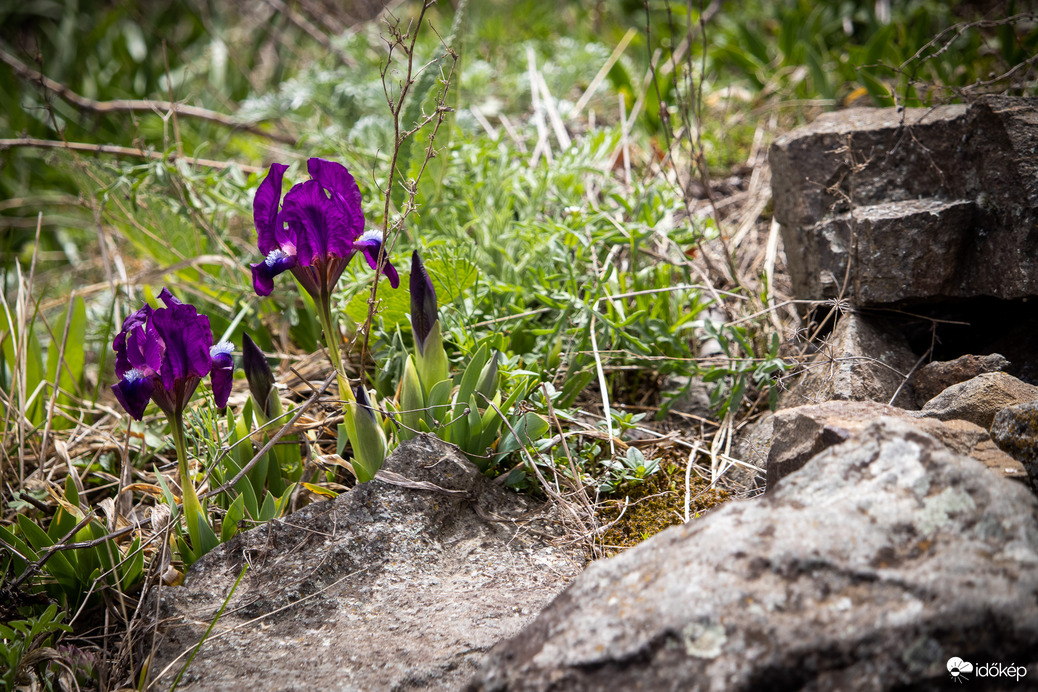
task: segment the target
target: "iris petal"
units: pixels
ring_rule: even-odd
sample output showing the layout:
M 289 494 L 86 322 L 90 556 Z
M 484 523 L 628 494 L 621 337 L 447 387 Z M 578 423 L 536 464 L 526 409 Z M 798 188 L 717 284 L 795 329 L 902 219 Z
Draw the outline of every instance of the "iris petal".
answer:
M 148 338 L 163 342 L 164 347 L 159 371 L 164 389 L 174 391 L 176 381 L 190 377 L 201 378 L 209 373 L 211 365 L 210 348 L 213 344 L 208 316 L 198 314 L 194 306 L 181 303 L 174 298 L 172 303 L 166 301 L 169 307 L 155 310 L 148 326 Z M 186 399 L 178 403 L 186 404 Z
M 273 278 L 279 274 L 295 267 L 297 263 L 296 257 L 285 253 L 280 249 L 275 249 L 268 254 L 264 261 L 250 265 L 252 272 L 254 289 L 258 296 L 269 296 L 273 290 Z
M 280 191 L 286 165 L 273 164 L 254 197 L 254 219 L 258 234 L 258 248 L 268 256 L 264 263 L 251 263 L 254 289 L 259 296 L 271 295 L 273 289 L 273 278 L 282 271 L 290 269 L 303 287 L 321 307 L 327 303 L 338 279 L 356 252 L 363 251 L 370 266 L 376 267 L 382 240 L 381 232 L 362 233 L 365 224 L 359 187 L 347 168 L 340 164 L 315 157 L 308 160 L 308 170 L 312 179 L 295 185 L 281 198 Z M 384 261 L 382 271 L 395 289 L 399 284 L 399 274 L 390 263 Z M 294 258 L 293 263 L 272 264 L 270 257 L 275 251 Z
M 357 183 L 346 167 L 338 163 L 318 158 L 309 158 L 308 163 L 308 171 L 312 177 L 328 195 L 330 199 L 338 208 L 343 220 L 342 232 L 351 240 L 360 237 L 365 224 L 361 203 L 361 195 Z
M 273 291 L 273 276 L 265 262 L 259 262 L 250 264 L 252 275 L 254 290 L 257 295 L 262 297 L 269 296 Z
M 118 383 L 112 386 L 112 390 L 122 407 L 136 420 L 141 420 L 154 388 L 154 383 L 151 377 L 147 377 L 140 371 L 136 369 L 129 369 Z
M 185 305 L 171 293 L 168 288 L 164 287 L 163 288 L 158 297 L 164 302 L 167 307 L 172 307 L 181 305 Z
M 234 367 L 234 360 L 232 355 L 233 345 L 228 342 L 222 342 L 211 347 L 210 352 L 212 366 L 210 374 L 211 384 L 216 405 L 221 409 L 225 408 L 232 388 Z
M 398 288 L 400 282 L 398 273 L 394 266 L 387 260 L 383 268 L 383 273 L 389 281 L 392 288 Z
M 116 352 L 116 373 L 120 378 L 129 370 L 133 368 L 139 368 L 145 365 L 143 349 L 145 325 L 152 312 L 151 305 L 145 304 L 141 309 L 130 315 L 124 320 L 121 331 L 116 337 L 113 345 Z
M 257 190 L 254 200 L 254 221 L 258 237 L 258 246 L 261 252 L 265 255 L 278 248 L 276 236 L 279 229 L 278 214 L 281 197 L 283 175 L 288 165 L 274 163 L 270 167 L 268 174 Z
M 310 180 L 293 187 L 285 197 L 281 217 L 294 237 L 297 258 L 300 264 L 307 266 L 326 260 L 329 256 L 345 257 L 350 254 L 352 245 L 351 238 L 346 230 L 344 216 L 338 205 L 332 202 L 317 181 Z
M 354 249 L 360 251 L 363 255 L 371 268 L 377 270 L 378 264 L 378 259 L 383 243 L 383 236 L 380 230 L 368 230 L 353 245 Z M 397 288 L 399 284 L 399 275 L 387 258 L 383 268 L 383 272 L 390 281 L 393 288 Z
M 213 347 L 208 316 L 198 313 L 194 306 L 180 302 L 167 288 L 158 295 L 166 307 L 154 309 L 146 305 L 123 321 L 123 330 L 114 338 L 113 345 L 117 355 L 117 372 L 121 380 L 111 388 L 120 403 L 134 418 L 140 420 L 150 397 L 169 418 L 182 412 L 203 377 L 212 374 L 214 393 L 219 407 L 225 406 L 231 388 L 234 364 L 231 345 L 226 343 Z

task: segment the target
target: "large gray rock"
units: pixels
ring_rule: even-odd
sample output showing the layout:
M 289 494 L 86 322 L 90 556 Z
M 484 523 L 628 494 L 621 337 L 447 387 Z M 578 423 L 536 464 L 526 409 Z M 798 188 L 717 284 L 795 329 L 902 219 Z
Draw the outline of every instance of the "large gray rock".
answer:
M 973 104 L 914 109 L 851 109 L 824 114 L 813 124 L 777 139 L 770 150 L 775 215 L 780 224 L 795 296 L 810 299 L 830 299 L 842 293 L 859 306 L 976 296 L 1022 298 L 1038 295 L 1038 192 L 1038 99 L 986 97 Z
M 375 479 L 328 502 L 313 504 L 288 517 L 243 534 L 205 556 L 188 573 L 185 586 L 162 591 L 162 622 L 154 671 L 159 671 L 198 642 L 245 564 L 251 566 L 208 641 L 195 658 L 180 690 L 406 690 L 459 688 L 469 679 L 487 650 L 500 639 L 515 634 L 583 568 L 580 544 L 552 540 L 558 524 L 538 517 L 540 505 L 493 484 L 452 447 L 430 436 L 421 436 L 397 449 L 384 464 L 390 480 L 411 484 L 408 488 Z M 168 687 L 182 660 L 159 682 Z
M 824 450 L 849 440 L 877 419 L 885 416 L 911 422 L 915 427 L 932 436 L 956 453 L 971 457 L 1003 477 L 1026 482 L 1027 474 L 1022 463 L 998 448 L 985 428 L 965 420 L 942 420 L 922 416 L 921 412 L 910 412 L 891 406 L 869 401 L 830 401 L 822 404 L 802 406 L 777 412 L 772 418 L 772 435 L 767 453 L 767 467 L 766 480 L 769 491 L 782 479 L 806 465 L 810 459 Z
M 519 635 L 497 647 L 469 690 L 837 690 L 933 689 L 953 685 L 946 664 L 954 656 L 976 664 L 995 662 L 1028 667 L 1027 685 L 1038 670 L 1038 501 L 1024 486 L 1001 479 L 904 422 L 882 418 L 855 439 L 821 454 L 760 501 L 731 503 L 702 519 L 663 532 L 618 557 L 594 563 Z M 993 681 L 1015 690 L 1016 679 Z
M 841 315 L 827 342 L 805 365 L 802 373 L 782 396 L 779 404 L 780 408 L 838 400 L 893 402 L 902 408 L 918 409 L 912 385 L 904 381 L 918 358 L 910 349 L 903 335 L 884 319 L 852 312 Z
M 993 372 L 981 374 L 971 379 L 949 387 L 940 394 L 926 403 L 921 410 L 921 414 L 943 420 L 960 419 L 970 421 L 986 429 L 990 427 L 996 414 L 1004 408 L 1038 399 L 1038 387 L 1024 382 L 1004 372 Z

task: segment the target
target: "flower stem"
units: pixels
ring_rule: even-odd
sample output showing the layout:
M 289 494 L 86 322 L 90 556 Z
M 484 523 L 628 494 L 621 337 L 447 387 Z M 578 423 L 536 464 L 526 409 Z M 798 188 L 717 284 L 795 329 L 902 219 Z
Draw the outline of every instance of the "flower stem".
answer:
M 187 450 L 184 435 L 182 411 L 175 411 L 172 420 L 172 432 L 176 447 L 180 480 L 182 491 L 182 509 L 187 521 L 189 535 L 194 545 L 195 550 L 201 550 L 199 528 L 199 523 L 203 510 L 193 485 L 189 471 Z
M 350 404 L 356 400 L 344 371 L 338 343 L 338 325 L 331 315 L 330 298 L 322 296 L 322 300 L 318 301 L 318 312 L 330 358 L 336 372 L 340 397 L 343 401 L 344 420 L 343 424 L 351 441 L 355 439 L 356 427 Z

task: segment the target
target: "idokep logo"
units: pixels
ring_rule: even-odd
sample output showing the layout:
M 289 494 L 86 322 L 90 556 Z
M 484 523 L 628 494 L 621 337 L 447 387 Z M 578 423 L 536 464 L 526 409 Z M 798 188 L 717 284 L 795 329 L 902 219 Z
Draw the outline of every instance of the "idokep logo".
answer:
M 1017 682 L 1028 674 L 1025 666 L 1003 665 L 999 663 L 989 663 L 975 665 L 958 657 L 952 657 L 947 662 L 946 666 L 953 681 L 961 683 L 970 679 L 970 675 L 984 678 L 1007 677 L 1014 678 Z
M 953 657 L 948 660 L 946 666 L 953 680 L 953 681 L 960 682 L 970 679 L 965 675 L 974 671 L 972 663 L 967 662 L 957 657 Z

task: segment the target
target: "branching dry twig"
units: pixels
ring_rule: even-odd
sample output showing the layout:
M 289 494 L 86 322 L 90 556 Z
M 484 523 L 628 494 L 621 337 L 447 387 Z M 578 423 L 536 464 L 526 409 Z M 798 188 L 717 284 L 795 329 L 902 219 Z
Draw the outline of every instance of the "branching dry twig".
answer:
M 451 46 L 443 43 L 444 54 L 417 69 L 415 64 L 416 44 L 427 10 L 436 3 L 431 0 L 423 3 L 419 16 L 409 24 L 406 31 L 402 31 L 399 20 L 388 20 L 387 58 L 380 71 L 386 101 L 393 119 L 393 149 L 384 190 L 383 243 L 378 257 L 375 279 L 372 283 L 368 304 L 368 311 L 363 330 L 364 336 L 359 357 L 362 363 L 367 353 L 372 321 L 377 308 L 377 296 L 382 270 L 399 234 L 406 231 L 406 219 L 414 211 L 418 182 L 424 174 L 430 161 L 437 155 L 435 147 L 436 137 L 442 124 L 452 109 L 446 102 L 459 56 Z M 407 166 L 409 162 L 400 160 L 405 143 L 431 123 L 432 127 L 426 146 L 424 158 L 416 177 L 406 183 L 406 200 L 396 219 L 391 223 L 393 190 L 400 166 Z M 411 92 L 421 73 L 439 63 L 441 58 L 449 60 L 449 69 L 441 76 L 435 99 L 436 106 L 432 113 L 425 113 L 414 123 L 402 122 L 408 98 L 423 98 L 424 94 Z M 393 61 L 393 53 L 399 49 L 406 57 L 406 70 L 394 95 L 387 81 Z M 459 13 L 466 11 L 463 1 L 455 11 Z

